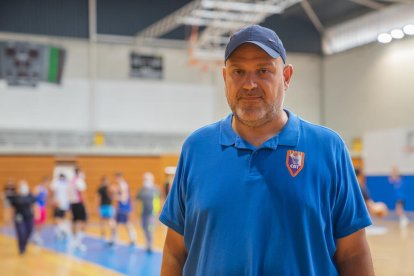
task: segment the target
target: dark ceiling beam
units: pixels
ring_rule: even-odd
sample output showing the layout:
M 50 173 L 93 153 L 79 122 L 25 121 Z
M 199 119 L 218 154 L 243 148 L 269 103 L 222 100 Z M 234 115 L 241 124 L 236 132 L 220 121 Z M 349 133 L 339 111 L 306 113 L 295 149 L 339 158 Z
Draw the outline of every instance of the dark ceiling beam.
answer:
M 376 1 L 382 2 L 397 3 L 404 3 L 402 4 L 406 3 L 408 4 L 409 3 L 413 3 L 413 0 L 378 0 Z
M 88 23 L 89 37 L 90 41 L 95 42 L 96 42 L 97 38 L 97 4 L 96 0 L 89 0 L 88 3 L 88 16 L 89 14 Z
M 314 26 L 318 31 L 319 33 L 323 34 L 325 30 L 325 28 L 317 15 L 310 4 L 307 0 L 302 0 L 300 3 L 305 12 Z
M 376 10 L 379 10 L 386 7 L 386 5 L 373 0 L 350 0 L 350 1 L 363 6 Z

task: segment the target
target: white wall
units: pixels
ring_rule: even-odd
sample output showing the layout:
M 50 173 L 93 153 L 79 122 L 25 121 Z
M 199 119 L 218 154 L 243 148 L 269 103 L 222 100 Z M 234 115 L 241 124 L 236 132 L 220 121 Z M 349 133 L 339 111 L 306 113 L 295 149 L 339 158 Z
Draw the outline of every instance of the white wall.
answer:
M 361 137 L 365 131 L 369 131 L 399 127 L 409 127 L 414 125 L 414 65 L 414 37 L 408 37 L 399 41 L 395 41 L 387 45 L 375 43 L 325 58 L 323 73 L 324 79 L 323 83 L 324 89 L 324 106 L 327 125 L 337 130 L 349 141 L 356 137 Z
M 291 84 L 287 92 L 286 97 L 285 106 L 292 111 L 304 119 L 311 122 L 318 124 L 322 123 L 321 104 L 321 59 L 318 55 L 296 54 L 288 54 L 287 62 L 293 65 L 293 77 L 291 81 Z
M 114 80 L 97 80 L 95 84 L 95 92 L 93 98 L 89 92 L 90 82 L 84 79 L 66 79 L 63 86 L 42 83 L 36 88 L 32 89 L 17 87 L 9 87 L 4 84 L 0 85 L 0 129 L 57 130 L 73 130 L 86 131 L 91 130 L 112 131 L 149 132 L 178 133 L 188 133 L 203 125 L 213 121 L 213 98 L 214 89 L 212 85 L 198 85 L 192 84 L 126 80 L 122 81 Z
M 402 128 L 391 128 L 389 129 L 384 129 L 366 132 L 363 137 L 364 147 L 363 158 L 364 156 L 364 172 L 366 176 L 375 175 L 389 175 L 392 167 L 397 166 L 402 174 L 409 175 L 414 175 L 414 153 L 412 151 L 414 144 L 414 129 Z M 407 149 L 411 147 L 411 151 Z
M 97 84 L 96 111 L 96 128 L 100 130 L 115 131 L 153 132 L 172 133 L 188 133 L 200 127 L 213 121 L 213 102 L 212 97 L 214 90 L 211 85 L 199 85 L 179 83 L 163 83 L 126 80 L 122 82 L 108 81 L 101 81 Z
M 88 95 L 89 83 L 83 79 L 71 79 L 65 81 L 64 85 L 60 86 L 52 84 L 42 84 L 35 88 L 31 89 L 23 87 L 10 87 L 6 85 L 4 81 L 0 81 L 0 129 L 27 129 L 31 130 L 35 129 L 42 130 L 87 130 L 89 117 L 88 113 L 89 101 Z

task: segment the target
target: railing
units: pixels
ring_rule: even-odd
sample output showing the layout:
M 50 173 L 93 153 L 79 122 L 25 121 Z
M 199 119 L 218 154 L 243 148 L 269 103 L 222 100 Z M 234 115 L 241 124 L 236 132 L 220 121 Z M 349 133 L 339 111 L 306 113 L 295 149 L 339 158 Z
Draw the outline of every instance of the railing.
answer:
M 144 133 L 131 133 L 109 132 L 96 133 L 88 132 L 55 131 L 21 130 L 0 130 L 0 154 L 22 153 L 51 154 L 71 153 L 76 154 L 119 154 L 124 155 L 147 154 L 178 153 L 187 134 Z

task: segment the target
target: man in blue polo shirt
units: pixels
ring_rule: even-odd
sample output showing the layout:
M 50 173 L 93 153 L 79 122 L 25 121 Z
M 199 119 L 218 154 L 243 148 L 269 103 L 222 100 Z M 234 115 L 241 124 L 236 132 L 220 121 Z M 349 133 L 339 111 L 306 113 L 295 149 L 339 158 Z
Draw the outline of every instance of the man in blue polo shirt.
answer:
M 161 275 L 238 275 L 374 275 L 373 266 L 364 230 L 371 222 L 359 189 L 347 149 L 339 136 L 331 130 L 306 122 L 293 113 L 283 109 L 283 101 L 293 73 L 292 65 L 286 63 L 286 53 L 282 43 L 274 31 L 254 24 L 237 32 L 231 38 L 226 48 L 223 72 L 227 100 L 233 113 L 221 121 L 198 130 L 187 139 L 183 147 L 173 185 L 160 217 L 161 221 L 169 227 L 165 243 Z

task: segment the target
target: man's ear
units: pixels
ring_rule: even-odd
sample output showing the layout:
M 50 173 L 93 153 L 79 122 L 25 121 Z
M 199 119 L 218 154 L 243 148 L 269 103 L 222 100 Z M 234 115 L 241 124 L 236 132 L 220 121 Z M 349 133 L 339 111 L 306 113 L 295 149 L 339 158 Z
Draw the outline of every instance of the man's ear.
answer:
M 222 68 L 222 74 L 224 82 L 226 81 L 226 68 L 224 65 Z
M 286 64 L 288 65 L 285 65 L 283 70 L 284 82 L 285 89 L 288 89 L 293 73 L 293 66 L 290 64 Z

